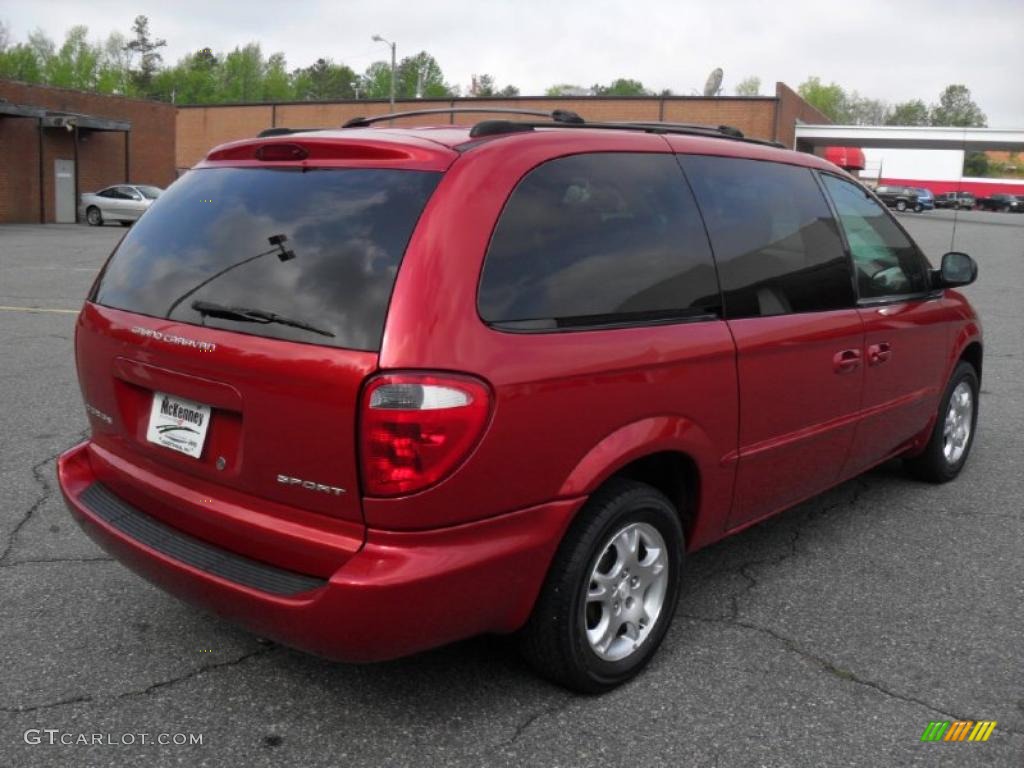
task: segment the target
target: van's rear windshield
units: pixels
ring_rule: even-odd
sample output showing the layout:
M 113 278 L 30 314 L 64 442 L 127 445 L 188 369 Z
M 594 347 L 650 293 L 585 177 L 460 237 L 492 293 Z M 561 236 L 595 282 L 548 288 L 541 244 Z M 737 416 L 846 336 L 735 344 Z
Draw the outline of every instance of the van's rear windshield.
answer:
M 361 350 L 378 350 L 395 277 L 414 227 L 441 174 L 434 172 L 370 169 L 276 169 L 224 168 L 192 170 L 172 184 L 130 231 L 110 259 L 91 298 L 99 304 L 146 315 L 268 337 Z

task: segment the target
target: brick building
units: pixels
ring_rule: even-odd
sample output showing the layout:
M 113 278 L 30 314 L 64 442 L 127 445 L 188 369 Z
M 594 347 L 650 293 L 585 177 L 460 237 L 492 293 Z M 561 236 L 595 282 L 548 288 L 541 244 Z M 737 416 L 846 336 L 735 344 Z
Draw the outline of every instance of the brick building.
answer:
M 517 108 L 545 111 L 564 109 L 575 111 L 588 121 L 659 121 L 733 125 L 752 137 L 778 140 L 787 146 L 794 145 L 794 127 L 797 122 L 822 124 L 831 122 L 785 84 L 777 83 L 775 96 L 753 97 L 522 97 L 503 99 L 466 98 L 397 101 L 395 111 L 452 107 L 485 107 Z M 227 141 L 254 136 L 269 127 L 339 127 L 351 117 L 384 114 L 389 111 L 389 102 L 361 100 L 341 102 L 301 102 L 195 106 L 179 106 L 177 113 L 177 166 L 181 171 L 198 162 L 212 147 Z M 434 124 L 441 122 L 471 124 L 489 116 L 472 114 L 454 114 L 403 120 L 401 125 Z
M 175 179 L 175 109 L 173 105 L 0 80 L 0 222 L 34 222 L 75 221 L 78 194 L 125 181 L 165 186 Z
M 339 127 L 351 117 L 388 113 L 388 101 L 306 102 L 193 106 L 173 105 L 0 80 L 0 222 L 75 221 L 79 194 L 126 181 L 167 187 L 179 173 L 197 163 L 215 144 L 250 137 L 269 127 Z M 827 119 L 783 83 L 777 83 L 774 96 L 742 97 L 520 97 L 508 99 L 455 98 L 402 101 L 395 104 L 396 111 L 463 106 L 513 108 L 547 111 L 566 108 L 594 121 L 659 121 L 733 125 L 752 137 L 773 139 L 792 147 L 796 122 L 827 123 Z M 403 125 L 450 123 L 470 124 L 488 116 L 455 113 L 403 121 Z

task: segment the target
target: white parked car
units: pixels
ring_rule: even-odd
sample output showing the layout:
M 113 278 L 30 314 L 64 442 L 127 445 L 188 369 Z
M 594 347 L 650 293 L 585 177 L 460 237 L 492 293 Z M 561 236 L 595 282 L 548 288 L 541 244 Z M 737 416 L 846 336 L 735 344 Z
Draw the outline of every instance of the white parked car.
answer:
M 162 193 L 163 189 L 150 185 L 113 185 L 98 192 L 82 194 L 79 207 L 80 217 L 84 218 L 90 226 L 99 226 L 108 221 L 116 221 L 126 226 L 139 218 Z

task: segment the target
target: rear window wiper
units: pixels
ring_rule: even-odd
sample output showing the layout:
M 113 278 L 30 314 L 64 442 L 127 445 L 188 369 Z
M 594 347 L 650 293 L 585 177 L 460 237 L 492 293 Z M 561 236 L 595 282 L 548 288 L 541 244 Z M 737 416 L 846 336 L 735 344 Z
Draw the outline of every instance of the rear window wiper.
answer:
M 308 331 L 328 337 L 335 337 L 334 333 L 303 322 L 282 316 L 272 312 L 262 310 L 243 307 L 222 305 L 203 301 L 193 301 L 190 307 L 204 317 L 208 316 L 244 322 L 252 322 L 264 324 L 280 324 Z

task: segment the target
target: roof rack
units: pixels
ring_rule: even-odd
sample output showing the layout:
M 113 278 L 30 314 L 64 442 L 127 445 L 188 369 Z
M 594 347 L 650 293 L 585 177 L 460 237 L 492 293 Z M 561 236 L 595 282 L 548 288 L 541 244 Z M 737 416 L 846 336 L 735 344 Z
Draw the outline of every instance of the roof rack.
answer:
M 629 130 L 657 134 L 675 134 L 714 137 L 786 149 L 782 142 L 747 137 L 738 129 L 732 126 L 724 125 L 717 126 L 681 123 L 649 122 L 599 122 L 589 123 L 580 119 L 579 121 L 550 123 L 498 120 L 486 120 L 476 124 L 470 131 L 470 138 L 480 138 L 510 133 L 527 132 L 539 128 L 582 128 L 608 130 Z
M 541 111 L 507 108 L 469 107 L 454 107 L 450 108 L 427 109 L 392 113 L 367 117 L 354 117 L 344 123 L 342 128 L 367 127 L 375 123 L 397 119 L 439 114 L 481 113 L 514 114 L 549 118 L 557 124 L 583 124 L 583 119 L 573 111 L 558 109 L 551 111 Z

